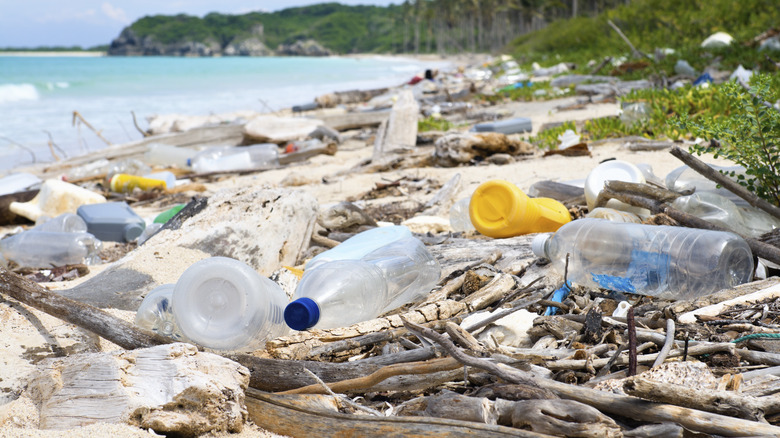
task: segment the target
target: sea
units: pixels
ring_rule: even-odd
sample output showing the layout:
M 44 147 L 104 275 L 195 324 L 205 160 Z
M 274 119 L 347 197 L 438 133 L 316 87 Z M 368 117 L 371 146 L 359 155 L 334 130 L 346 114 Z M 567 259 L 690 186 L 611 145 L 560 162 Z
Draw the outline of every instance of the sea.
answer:
M 316 96 L 331 92 L 401 85 L 426 69 L 446 69 L 449 65 L 443 61 L 425 61 L 413 58 L 373 56 L 347 57 L 234 57 L 212 58 L 74 56 L 16 56 L 0 54 L 0 175 L 12 172 L 14 168 L 28 164 L 54 161 L 53 153 L 61 157 L 80 155 L 106 147 L 106 143 L 81 121 L 74 122 L 74 110 L 111 144 L 122 144 L 143 138 L 133 123 L 133 112 L 141 129 L 147 129 L 147 116 L 167 114 L 206 115 L 246 110 L 268 112 L 312 102 Z

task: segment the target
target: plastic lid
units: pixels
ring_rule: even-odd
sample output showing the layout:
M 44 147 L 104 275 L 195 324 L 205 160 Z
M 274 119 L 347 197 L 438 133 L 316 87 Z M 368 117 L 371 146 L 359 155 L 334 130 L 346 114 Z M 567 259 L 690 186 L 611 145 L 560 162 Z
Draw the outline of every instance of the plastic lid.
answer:
M 540 234 L 535 236 L 532 242 L 532 252 L 538 257 L 546 258 L 548 257 L 546 253 L 545 248 L 548 242 L 552 235 L 553 234 Z
M 586 199 L 589 209 L 594 208 L 597 197 L 604 187 L 606 181 L 615 180 L 636 183 L 644 183 L 645 179 L 644 175 L 638 167 L 629 162 L 617 160 L 612 160 L 600 164 L 590 172 L 586 179 L 584 188 Z
M 132 223 L 124 226 L 124 238 L 128 243 L 138 238 L 142 234 L 144 230 L 144 226 L 141 226 L 141 224 L 136 223 Z
M 315 301 L 306 297 L 302 297 L 288 304 L 284 311 L 284 318 L 287 325 L 295 330 L 305 330 L 313 326 L 318 322 L 320 314 L 319 307 Z
M 469 213 L 472 224 L 481 233 L 487 236 L 497 238 L 508 237 L 518 234 L 511 229 L 513 225 L 523 218 L 528 202 L 528 197 L 512 183 L 502 180 L 490 180 L 478 186 L 471 198 L 469 206 Z

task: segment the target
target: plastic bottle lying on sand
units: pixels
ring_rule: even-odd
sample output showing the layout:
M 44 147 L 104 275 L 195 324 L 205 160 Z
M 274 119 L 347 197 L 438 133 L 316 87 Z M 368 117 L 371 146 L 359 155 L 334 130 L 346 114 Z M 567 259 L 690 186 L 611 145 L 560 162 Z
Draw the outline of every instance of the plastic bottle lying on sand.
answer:
M 683 165 L 671 171 L 665 178 L 666 187 L 670 190 L 681 192 L 694 190 L 696 193 L 707 192 L 714 192 L 729 199 L 739 206 L 746 206 L 750 205 L 746 201 L 724 188 L 719 188 L 716 183 L 708 179 L 692 169 L 688 165 Z M 721 172 L 730 172 L 734 171 L 736 176 L 736 174 L 745 174 L 745 168 L 741 166 L 720 166 L 709 164 L 710 167 Z
M 181 332 L 176 321 L 173 311 L 172 301 L 175 284 L 164 284 L 154 289 L 147 294 L 138 309 L 135 318 L 135 324 L 139 327 L 159 334 L 177 341 L 188 341 Z
M 144 160 L 148 163 L 160 166 L 172 166 L 184 169 L 189 169 L 188 161 L 197 153 L 192 149 L 184 147 L 179 147 L 157 143 L 149 144 L 147 151 L 144 155 Z
M 279 285 L 259 274 L 243 262 L 225 257 L 213 257 L 194 263 L 184 272 L 175 285 L 172 300 L 174 317 L 183 335 L 194 342 L 205 347 L 220 350 L 252 350 L 263 346 L 266 340 L 275 338 L 289 332 L 283 317 L 284 306 L 288 303 L 287 296 Z
M 763 211 L 751 206 L 740 207 L 733 203 L 730 199 L 713 192 L 702 191 L 688 196 L 679 197 L 672 202 L 672 207 L 715 224 L 723 226 L 735 232 L 746 236 L 755 238 L 776 228 L 780 228 L 780 220 Z
M 571 220 L 570 214 L 564 205 L 552 198 L 530 198 L 515 185 L 509 182 L 501 180 L 490 180 L 478 186 L 471 198 L 469 208 L 471 223 L 482 234 L 490 237 L 499 238 L 510 237 L 524 234 L 555 231 L 561 226 Z
M 249 169 L 253 169 L 278 166 L 278 147 L 274 144 L 268 143 L 249 146 L 235 147 L 219 147 L 207 149 L 197 154 L 190 160 L 190 164 L 193 170 L 199 173 L 228 171 Z
M 66 212 L 75 213 L 79 206 L 89 204 L 102 203 L 106 203 L 106 198 L 99 194 L 72 184 L 63 181 L 50 179 L 44 182 L 41 186 L 39 193 L 31 200 L 25 203 L 13 202 L 9 205 L 9 209 L 14 213 L 29 219 L 35 221 L 42 216 L 54 217 Z
M 562 227 L 554 234 L 543 234 L 536 237 L 531 244 L 534 254 L 551 260 L 553 268 L 563 275 L 567 254 L 569 254 L 568 280 L 584 286 L 675 299 L 691 299 L 750 281 L 753 269 L 753 258 L 747 243 L 737 235 L 732 233 L 668 226 L 659 226 L 613 222 L 601 219 L 586 219 L 574 221 Z
M 53 232 L 29 230 L 0 240 L 0 253 L 5 260 L 13 261 L 23 267 L 46 268 L 76 264 L 91 264 L 99 262 L 99 253 L 103 243 L 90 233 Z
M 408 227 L 404 226 L 388 226 L 386 227 L 376 227 L 356 234 L 330 250 L 321 253 L 314 257 L 306 263 L 305 270 L 311 270 L 325 263 L 337 260 L 359 260 L 371 252 L 400 240 L 414 238 Z
M 118 193 L 130 193 L 137 189 L 144 191 L 147 191 L 155 189 L 165 190 L 167 187 L 166 181 L 160 179 L 150 178 L 134 175 L 118 173 L 111 177 L 109 185 L 111 190 Z
M 77 232 L 86 233 L 88 229 L 86 222 L 81 217 L 76 214 L 70 213 L 64 213 L 51 219 L 41 220 L 44 217 L 39 218 L 39 223 L 34 227 L 29 230 L 31 231 L 60 232 Z
M 344 326 L 373 318 L 407 303 L 415 301 L 427 295 L 438 280 L 441 272 L 440 266 L 420 240 L 411 235 L 391 242 L 372 251 L 357 259 L 335 259 L 306 270 L 293 296 L 294 301 L 287 305 L 284 314 L 287 325 L 296 330 L 305 330 L 311 328 L 328 328 Z M 349 239 L 335 248 L 347 247 L 352 244 Z
M 471 200 L 471 196 L 461 199 L 454 203 L 449 212 L 450 224 L 454 232 L 464 232 L 476 230 L 470 219 L 469 212 L 469 205 Z

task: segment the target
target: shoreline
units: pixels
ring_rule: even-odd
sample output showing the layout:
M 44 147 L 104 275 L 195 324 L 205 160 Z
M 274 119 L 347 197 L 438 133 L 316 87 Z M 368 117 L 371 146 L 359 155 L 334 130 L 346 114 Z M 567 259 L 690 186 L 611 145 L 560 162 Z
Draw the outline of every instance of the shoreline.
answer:
M 23 51 L 0 51 L 0 56 L 17 57 L 102 57 L 107 56 L 107 52 L 101 51 Z

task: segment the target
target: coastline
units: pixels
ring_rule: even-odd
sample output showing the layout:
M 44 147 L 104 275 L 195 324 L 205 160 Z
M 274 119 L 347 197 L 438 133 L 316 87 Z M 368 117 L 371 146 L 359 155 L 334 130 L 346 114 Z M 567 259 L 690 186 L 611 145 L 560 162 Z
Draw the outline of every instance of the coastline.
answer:
M 107 56 L 107 52 L 101 51 L 23 51 L 0 51 L 0 56 L 17 57 L 100 57 Z

